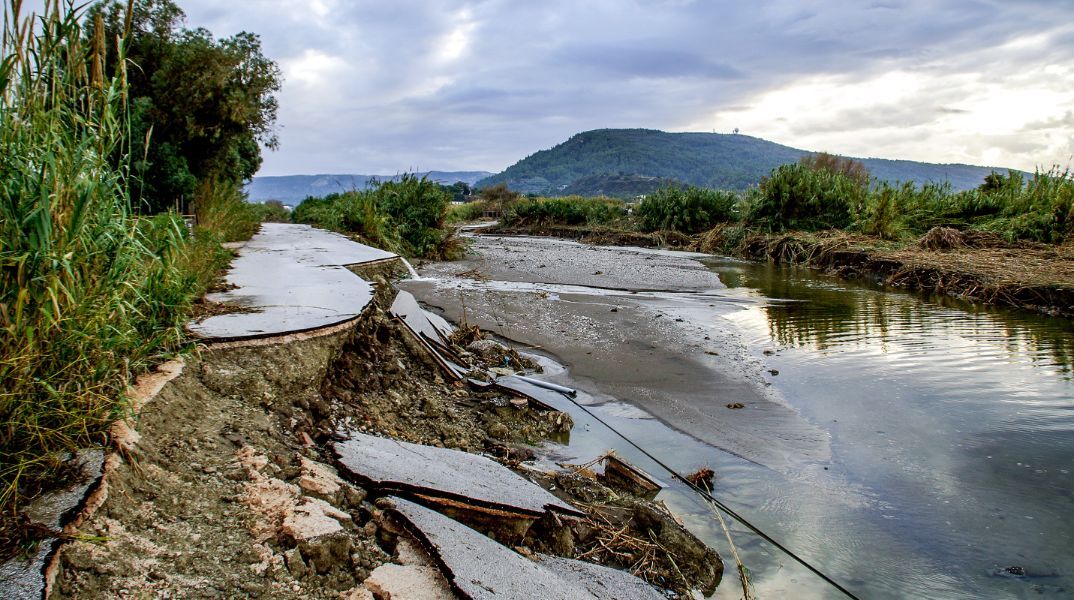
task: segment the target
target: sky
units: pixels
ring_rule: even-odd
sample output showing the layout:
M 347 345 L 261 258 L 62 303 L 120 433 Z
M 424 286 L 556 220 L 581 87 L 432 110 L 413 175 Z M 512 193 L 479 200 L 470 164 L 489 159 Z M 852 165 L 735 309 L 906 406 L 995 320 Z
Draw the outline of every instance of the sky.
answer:
M 205 27 L 220 37 L 244 30 L 260 34 L 265 54 L 279 63 L 284 76 L 278 123 L 279 151 L 266 152 L 261 175 L 329 173 L 395 173 L 411 170 L 501 170 L 533 152 L 558 144 L 577 132 L 598 128 L 638 127 L 676 131 L 740 132 L 798 148 L 858 156 L 966 163 L 1026 169 L 1072 164 L 1074 155 L 1074 0 L 797 0 L 712 1 L 666 0 L 419 1 L 407 0 L 176 0 L 187 13 L 187 27 Z

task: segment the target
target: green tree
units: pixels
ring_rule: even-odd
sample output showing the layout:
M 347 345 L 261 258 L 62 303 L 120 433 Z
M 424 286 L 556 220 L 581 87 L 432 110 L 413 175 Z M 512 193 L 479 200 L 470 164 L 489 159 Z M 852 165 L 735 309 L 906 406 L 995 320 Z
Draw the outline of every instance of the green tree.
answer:
M 278 141 L 273 131 L 278 105 L 274 94 L 280 90 L 280 72 L 276 64 L 263 55 L 258 35 L 245 32 L 218 41 L 207 29 L 182 29 L 184 13 L 172 0 L 136 0 L 130 13 L 126 4 L 114 0 L 96 5 L 87 18 L 103 24 L 107 39 L 114 39 L 125 31 L 131 31 L 127 44 L 132 150 L 135 160 L 131 170 L 139 183 L 133 191 L 142 208 L 154 212 L 191 200 L 202 181 L 217 181 L 238 184 L 253 177 L 262 163 L 261 147 L 276 148 Z M 114 60 L 105 61 L 110 73 L 118 68 Z

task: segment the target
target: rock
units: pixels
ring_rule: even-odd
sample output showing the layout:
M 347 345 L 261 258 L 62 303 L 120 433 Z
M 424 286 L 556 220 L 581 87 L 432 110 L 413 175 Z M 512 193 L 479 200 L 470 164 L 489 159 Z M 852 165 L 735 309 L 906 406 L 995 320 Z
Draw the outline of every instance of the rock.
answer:
M 349 571 L 351 567 L 351 553 L 355 545 L 349 534 L 341 533 L 320 537 L 312 541 L 301 543 L 298 547 L 303 557 L 309 565 L 311 570 L 320 575 L 325 575 L 335 570 Z
M 364 587 L 357 587 L 341 593 L 338 600 L 375 600 L 375 598 L 369 590 L 363 586 Z
M 306 491 L 324 498 L 333 498 L 342 488 L 344 483 L 330 467 L 307 459 L 303 457 L 300 463 L 300 475 L 298 483 L 299 487 Z
M 309 569 L 302 557 L 300 550 L 296 547 L 289 550 L 284 553 L 285 565 L 292 576 L 296 579 L 300 579 L 309 573 Z
M 350 515 L 333 507 L 326 502 L 316 498 L 306 498 L 303 504 L 294 508 L 293 512 L 285 517 L 280 531 L 284 536 L 297 542 L 308 541 L 341 532 L 343 528 L 341 522 L 347 522 L 352 521 Z
M 386 564 L 376 568 L 363 584 L 372 593 L 375 598 L 387 600 L 453 600 L 456 596 L 436 569 L 426 566 L 407 566 L 392 564 Z

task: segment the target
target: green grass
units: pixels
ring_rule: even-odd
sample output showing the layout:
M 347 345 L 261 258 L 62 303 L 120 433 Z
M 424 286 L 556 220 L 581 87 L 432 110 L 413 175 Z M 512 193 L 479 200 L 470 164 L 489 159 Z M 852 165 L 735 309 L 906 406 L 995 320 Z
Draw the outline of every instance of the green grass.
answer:
M 138 217 L 131 211 L 125 69 L 109 80 L 103 76 L 103 35 L 85 35 L 78 11 L 65 4 L 49 3 L 34 27 L 21 20 L 18 2 L 13 2 L 5 26 L 0 67 L 0 511 L 0 541 L 7 550 L 20 541 L 15 530 L 17 507 L 52 484 L 68 451 L 107 443 L 107 426 L 125 411 L 124 393 L 133 376 L 184 348 L 183 326 L 192 306 L 230 256 L 219 245 L 220 237 L 204 226 L 220 227 L 232 222 L 218 209 L 194 238 L 177 214 Z M 225 236 L 239 236 L 239 226 Z

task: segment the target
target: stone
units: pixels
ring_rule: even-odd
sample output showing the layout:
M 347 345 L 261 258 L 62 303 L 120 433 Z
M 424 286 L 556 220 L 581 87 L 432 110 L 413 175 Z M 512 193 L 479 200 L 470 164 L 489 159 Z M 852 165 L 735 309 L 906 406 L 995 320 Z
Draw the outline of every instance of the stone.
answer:
M 295 507 L 292 512 L 285 517 L 280 531 L 286 537 L 299 542 L 312 540 L 344 531 L 342 523 L 351 521 L 350 515 L 333 507 L 326 502 L 316 498 L 306 498 L 303 504 Z
M 375 598 L 386 600 L 452 600 L 456 597 L 438 571 L 434 568 L 426 566 L 408 566 L 392 564 L 384 564 L 375 569 L 363 583 Z
M 299 487 L 306 491 L 324 498 L 334 497 L 342 488 L 344 484 L 330 467 L 307 459 L 303 457 L 300 463 L 301 472 L 298 482 Z

